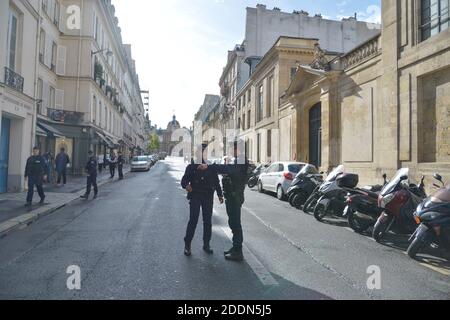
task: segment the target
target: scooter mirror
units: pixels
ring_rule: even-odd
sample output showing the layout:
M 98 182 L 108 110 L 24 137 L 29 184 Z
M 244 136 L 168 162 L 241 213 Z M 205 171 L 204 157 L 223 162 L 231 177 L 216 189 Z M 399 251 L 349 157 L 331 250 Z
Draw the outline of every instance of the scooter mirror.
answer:
M 322 175 L 325 173 L 322 171 L 319 173 Z
M 387 178 L 387 174 L 385 174 L 387 173 L 383 174 L 383 176 L 382 176 L 385 181 Z
M 437 173 L 435 173 L 434 176 L 435 179 L 441 182 L 442 182 L 442 176 Z
M 406 176 L 403 176 L 399 179 L 402 181 L 408 180 L 408 176 L 404 175 Z

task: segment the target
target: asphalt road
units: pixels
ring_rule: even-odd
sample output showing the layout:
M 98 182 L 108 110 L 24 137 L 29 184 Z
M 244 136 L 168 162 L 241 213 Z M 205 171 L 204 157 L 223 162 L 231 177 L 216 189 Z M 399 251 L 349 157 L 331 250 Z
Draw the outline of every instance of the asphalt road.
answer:
M 0 240 L 0 299 L 219 299 L 224 300 L 247 299 L 450 299 L 450 268 L 446 260 L 430 256 L 424 261 L 413 261 L 403 253 L 405 238 L 392 235 L 385 245 L 378 244 L 369 238 L 351 232 L 341 220 L 330 220 L 326 223 L 318 223 L 312 217 L 290 207 L 288 203 L 278 201 L 274 196 L 248 190 L 243 211 L 246 263 L 236 263 L 225 261 L 221 252 L 230 248 L 230 233 L 226 224 L 225 208 L 216 201 L 212 247 L 216 255 L 208 256 L 201 249 L 201 222 L 198 228 L 191 258 L 183 256 L 183 239 L 188 217 L 188 204 L 179 182 L 186 166 L 178 160 L 170 159 L 159 163 L 148 173 L 132 173 L 125 180 L 102 187 L 98 201 L 78 201 L 39 221 Z M 67 289 L 67 268 L 73 265 L 79 266 L 81 271 L 81 290 Z M 368 289 L 368 269 L 373 265 L 380 271 L 381 289 Z

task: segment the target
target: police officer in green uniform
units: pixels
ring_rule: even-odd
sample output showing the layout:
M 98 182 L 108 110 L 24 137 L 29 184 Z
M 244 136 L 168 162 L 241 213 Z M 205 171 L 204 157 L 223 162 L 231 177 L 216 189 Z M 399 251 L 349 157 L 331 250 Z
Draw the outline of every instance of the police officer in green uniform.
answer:
M 224 253 L 225 259 L 233 261 L 243 261 L 244 258 L 242 250 L 243 242 L 243 233 L 241 221 L 241 210 L 245 200 L 244 194 L 246 185 L 251 174 L 251 168 L 246 158 L 239 161 L 238 145 L 235 141 L 234 148 L 235 159 L 233 164 L 220 165 L 214 164 L 209 166 L 205 165 L 200 166 L 199 169 L 202 170 L 211 169 L 217 173 L 223 175 L 222 183 L 224 193 L 229 226 L 233 234 L 233 247 Z

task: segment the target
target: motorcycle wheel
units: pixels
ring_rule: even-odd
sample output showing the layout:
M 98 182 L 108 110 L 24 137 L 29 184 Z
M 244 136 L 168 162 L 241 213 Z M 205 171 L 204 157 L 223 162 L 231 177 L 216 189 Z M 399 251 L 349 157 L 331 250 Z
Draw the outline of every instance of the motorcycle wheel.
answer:
M 350 227 L 357 233 L 362 233 L 366 231 L 370 226 L 370 224 L 368 223 L 364 223 L 359 220 L 357 216 L 353 210 L 349 209 L 348 216 L 348 222 Z
M 293 206 L 298 209 L 301 209 L 302 205 L 305 203 L 307 196 L 302 192 L 298 194 L 297 195 L 293 200 Z
M 250 179 L 248 182 L 248 186 L 251 190 L 253 188 L 257 185 L 257 181 L 254 179 Z
M 424 241 L 418 238 L 415 238 L 408 248 L 407 251 L 408 256 L 413 259 L 415 259 L 417 255 L 425 245 Z
M 317 203 L 318 197 L 318 195 L 313 195 L 315 196 L 311 196 L 306 202 L 303 207 L 303 211 L 306 213 L 310 213 L 315 207 Z
M 372 233 L 373 238 L 376 242 L 380 242 L 389 230 L 392 225 L 393 221 L 394 223 L 394 218 L 390 215 L 387 220 L 385 222 L 381 222 L 379 218 L 374 227 L 373 234 Z
M 317 221 L 322 222 L 323 220 L 327 215 L 327 209 L 324 204 L 318 203 L 315 208 L 314 211 L 314 217 L 315 217 Z
M 294 199 L 297 195 L 296 193 L 292 193 L 289 197 L 288 200 L 289 204 L 293 207 L 294 207 Z

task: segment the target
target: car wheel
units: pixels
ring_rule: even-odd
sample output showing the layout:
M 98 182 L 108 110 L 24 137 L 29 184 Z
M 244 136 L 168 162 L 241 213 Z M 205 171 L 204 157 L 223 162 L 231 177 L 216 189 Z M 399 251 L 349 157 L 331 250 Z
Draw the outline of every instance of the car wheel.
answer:
M 260 193 L 264 193 L 264 191 L 263 186 L 261 181 L 259 181 L 258 184 L 258 192 Z
M 280 184 L 277 188 L 277 196 L 278 200 L 283 201 L 285 200 L 285 196 L 281 185 Z

